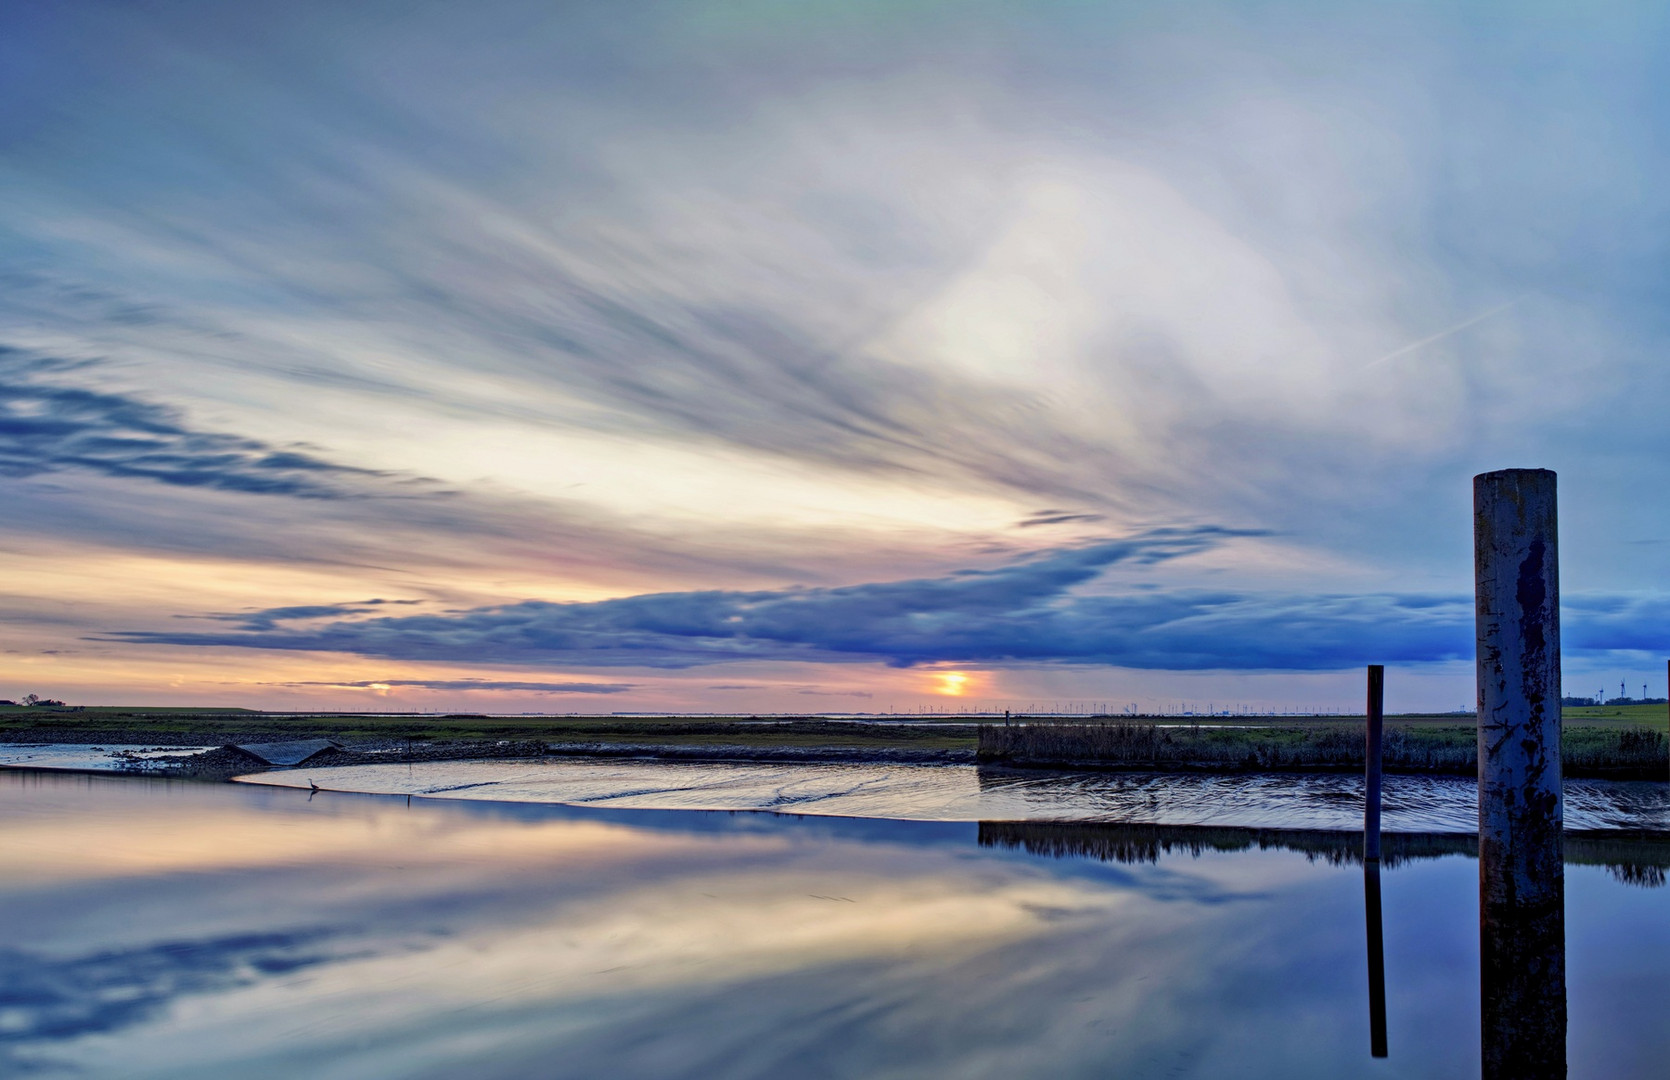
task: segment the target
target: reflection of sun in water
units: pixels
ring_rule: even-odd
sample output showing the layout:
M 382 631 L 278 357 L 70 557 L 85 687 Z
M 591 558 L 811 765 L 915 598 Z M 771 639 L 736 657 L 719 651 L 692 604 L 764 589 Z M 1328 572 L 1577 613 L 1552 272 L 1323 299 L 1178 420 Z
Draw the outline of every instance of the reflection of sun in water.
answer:
M 965 693 L 969 679 L 968 675 L 962 672 L 951 671 L 937 674 L 940 684 L 937 692 L 945 695 L 959 696 Z

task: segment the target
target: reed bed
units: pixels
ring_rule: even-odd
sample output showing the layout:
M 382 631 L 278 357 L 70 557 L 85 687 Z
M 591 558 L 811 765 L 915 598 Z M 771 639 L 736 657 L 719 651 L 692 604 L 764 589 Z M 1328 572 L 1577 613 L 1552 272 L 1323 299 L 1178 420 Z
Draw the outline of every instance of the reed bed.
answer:
M 1165 855 L 1252 850 L 1288 850 L 1337 866 L 1360 865 L 1364 859 L 1361 833 L 1336 831 L 1108 823 L 982 822 L 978 828 L 978 842 L 983 846 L 1018 849 L 1055 857 L 1086 857 L 1122 863 L 1155 863 Z M 1659 832 L 1568 832 L 1564 839 L 1565 862 L 1600 866 L 1621 883 L 1648 888 L 1664 887 L 1670 867 L 1670 838 Z M 1478 841 L 1474 834 L 1383 833 L 1381 866 L 1391 869 L 1412 861 L 1456 856 L 1477 857 Z
M 1184 854 L 1197 857 L 1208 852 L 1259 850 L 1291 850 L 1333 865 L 1362 864 L 1362 834 L 1344 831 L 1109 823 L 980 822 L 977 841 L 983 846 L 1018 848 L 1030 853 L 1057 857 L 1077 856 L 1122 863 L 1156 863 L 1163 855 Z M 1383 837 L 1382 867 L 1394 868 L 1412 860 L 1477 854 L 1477 838 L 1469 834 L 1387 833 Z
M 1164 727 L 1148 722 L 1115 720 L 1105 722 L 984 725 L 978 731 L 978 760 L 991 763 L 1230 771 L 1355 770 L 1365 766 L 1364 729 L 1351 723 L 1239 728 L 1206 725 Z M 1664 778 L 1670 774 L 1670 748 L 1664 734 L 1650 729 L 1581 727 L 1566 730 L 1561 751 L 1566 775 Z M 1476 733 L 1470 726 L 1448 725 L 1435 727 L 1387 726 L 1382 743 L 1383 768 L 1391 772 L 1471 774 L 1477 771 Z

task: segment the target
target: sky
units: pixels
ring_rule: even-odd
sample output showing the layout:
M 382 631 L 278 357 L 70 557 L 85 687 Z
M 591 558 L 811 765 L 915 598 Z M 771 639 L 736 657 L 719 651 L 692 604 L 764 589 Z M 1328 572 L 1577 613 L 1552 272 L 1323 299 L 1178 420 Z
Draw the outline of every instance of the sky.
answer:
M 16 0 L 0 8 L 0 697 L 33 692 L 78 703 L 512 712 L 855 712 L 993 708 L 1361 708 L 1362 664 L 1387 663 L 1389 709 L 1472 707 L 1471 476 L 1494 468 L 1547 467 L 1559 472 L 1565 690 L 1664 694 L 1670 608 L 1670 378 L 1670 9 L 1654 4 L 1029 3 L 934 0 L 218 4 Z

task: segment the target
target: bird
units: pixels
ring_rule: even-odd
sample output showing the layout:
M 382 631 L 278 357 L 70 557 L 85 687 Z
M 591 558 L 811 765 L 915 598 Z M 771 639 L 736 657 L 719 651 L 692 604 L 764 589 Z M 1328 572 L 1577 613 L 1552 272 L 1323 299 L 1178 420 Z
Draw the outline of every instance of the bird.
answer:
M 321 790 L 317 784 L 309 777 L 309 782 L 311 791 L 316 792 Z

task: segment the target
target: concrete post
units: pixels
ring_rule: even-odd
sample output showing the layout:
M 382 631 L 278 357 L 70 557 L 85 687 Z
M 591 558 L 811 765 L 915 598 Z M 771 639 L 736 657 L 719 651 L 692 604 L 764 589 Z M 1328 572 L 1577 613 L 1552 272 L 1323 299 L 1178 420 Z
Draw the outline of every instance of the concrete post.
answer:
M 1545 470 L 1504 470 L 1474 477 L 1478 719 L 1482 1049 L 1483 1076 L 1518 1080 L 1565 1075 L 1566 1008 L 1564 950 L 1559 607 L 1555 473 Z
M 1380 665 L 1369 665 L 1367 671 L 1364 855 L 1365 860 L 1379 861 L 1381 849 L 1381 805 L 1384 667 Z
M 1563 804 L 1561 768 L 1560 645 L 1555 473 L 1547 470 L 1504 470 L 1475 477 L 1476 604 L 1479 790 L 1481 868 L 1499 872 L 1483 874 L 1481 899 L 1493 905 L 1538 906 L 1561 897 Z

